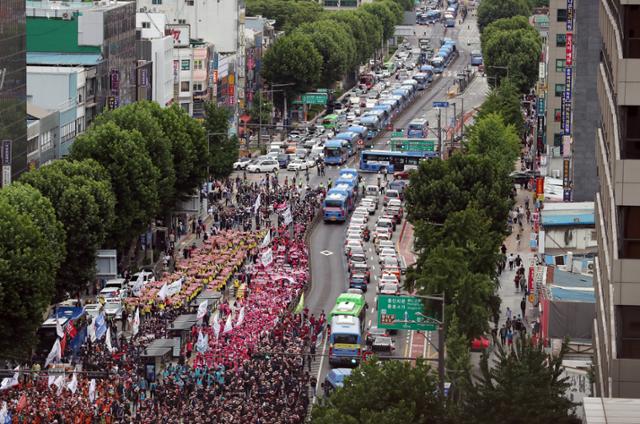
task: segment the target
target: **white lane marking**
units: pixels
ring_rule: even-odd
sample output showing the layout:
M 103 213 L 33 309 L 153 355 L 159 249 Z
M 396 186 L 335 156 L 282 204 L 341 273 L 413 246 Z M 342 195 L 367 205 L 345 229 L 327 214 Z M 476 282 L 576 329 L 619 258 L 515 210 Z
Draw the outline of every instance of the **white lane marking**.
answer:
M 323 368 L 323 363 L 325 358 L 325 354 L 327 345 L 327 341 L 328 337 L 326 337 L 326 329 L 324 332 L 323 339 L 324 337 L 324 342 L 322 350 L 322 354 L 317 375 L 317 382 L 316 386 L 315 391 L 316 394 L 312 400 L 312 404 L 315 403 L 318 397 L 319 390 L 321 386 L 321 375 Z
M 413 337 L 408 337 L 409 341 L 408 347 L 409 345 L 408 352 L 410 356 L 412 353 L 412 351 Z M 409 335 L 413 332 L 412 331 L 408 331 Z M 406 355 L 407 351 L 405 351 L 405 356 L 408 356 Z
M 368 327 L 371 327 L 372 320 L 370 319 L 368 322 Z

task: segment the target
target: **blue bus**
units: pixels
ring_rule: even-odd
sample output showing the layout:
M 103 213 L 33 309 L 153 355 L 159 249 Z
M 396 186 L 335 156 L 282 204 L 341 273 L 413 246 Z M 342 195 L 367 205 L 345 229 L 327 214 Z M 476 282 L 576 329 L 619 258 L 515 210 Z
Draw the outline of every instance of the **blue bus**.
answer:
M 434 157 L 439 157 L 438 152 L 428 152 L 424 151 L 416 152 L 388 151 L 384 150 L 370 150 L 361 152 L 359 168 L 361 171 L 372 172 L 378 172 L 385 167 L 390 175 L 396 171 L 401 171 L 406 169 L 415 169 L 423 159 Z
M 361 137 L 359 133 L 346 131 L 340 133 L 335 136 L 335 139 L 340 139 L 344 140 L 348 142 L 348 147 L 349 157 L 355 154 L 359 144 L 358 142 Z
M 331 189 L 327 193 L 323 202 L 323 217 L 325 222 L 345 222 L 351 206 L 349 205 L 350 199 L 349 193 L 343 190 L 335 189 Z
M 370 147 L 370 143 L 365 142 L 369 139 L 369 131 L 365 126 L 359 125 L 352 125 L 352 126 L 347 127 L 346 132 L 355 132 L 359 134 L 360 134 L 361 140 L 363 141 L 363 145 L 366 146 Z
M 431 65 L 425 64 L 420 67 L 420 73 L 423 73 L 427 75 L 427 80 L 428 82 L 432 82 L 433 80 L 433 68 Z
M 424 90 L 428 87 L 429 83 L 428 75 L 425 73 L 418 73 L 413 76 L 413 78 L 418 82 L 417 89 L 420 90 Z
M 356 178 L 357 180 L 358 174 L 358 170 L 354 168 L 344 168 L 339 171 L 339 178 L 347 178 L 351 179 Z
M 324 148 L 324 156 L 323 160 L 326 165 L 338 165 L 344 164 L 347 160 L 349 155 L 347 147 L 345 145 L 344 140 L 338 139 L 331 139 L 326 142 Z
M 407 128 L 407 138 L 425 138 L 427 137 L 429 125 L 428 120 L 420 118 L 421 119 L 415 119 L 410 122 Z
M 432 64 L 434 74 L 440 74 L 444 72 L 445 64 L 445 62 L 443 58 L 439 56 L 435 56 L 431 61 L 431 66 Z
M 369 132 L 367 137 L 371 140 L 376 136 L 382 127 L 379 118 L 376 116 L 371 115 L 367 116 L 363 116 L 360 120 L 360 124 L 364 126 L 368 129 Z
M 354 316 L 346 315 L 335 315 L 331 321 L 331 332 L 329 338 L 329 361 L 330 365 L 346 365 L 357 366 L 360 360 L 361 355 L 362 333 L 360 319 Z

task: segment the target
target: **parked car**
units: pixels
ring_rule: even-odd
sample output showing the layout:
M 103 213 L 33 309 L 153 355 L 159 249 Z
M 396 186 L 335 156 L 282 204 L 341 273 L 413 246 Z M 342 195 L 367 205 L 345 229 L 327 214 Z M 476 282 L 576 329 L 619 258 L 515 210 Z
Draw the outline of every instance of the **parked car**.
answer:
M 242 170 L 246 168 L 248 166 L 252 159 L 249 157 L 240 157 L 235 163 L 234 161 L 233 168 L 235 170 Z
M 279 168 L 279 164 L 276 160 L 270 159 L 264 159 L 248 165 L 246 169 L 250 172 L 256 173 L 261 172 L 276 172 Z
M 295 159 L 289 163 L 287 167 L 287 171 L 305 170 L 309 168 L 308 163 L 308 161 L 301 159 Z

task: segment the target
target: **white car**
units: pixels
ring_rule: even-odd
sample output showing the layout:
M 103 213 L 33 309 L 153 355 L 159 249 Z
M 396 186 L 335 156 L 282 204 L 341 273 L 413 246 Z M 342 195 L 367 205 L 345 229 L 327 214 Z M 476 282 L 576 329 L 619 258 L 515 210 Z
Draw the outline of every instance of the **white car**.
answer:
M 349 255 L 351 249 L 358 248 L 358 247 L 362 248 L 362 244 L 361 241 L 357 240 L 348 240 L 345 245 L 344 250 L 345 255 Z
M 348 122 L 353 122 L 356 118 L 356 114 L 352 112 L 348 112 L 350 113 L 347 113 L 346 118 Z
M 309 168 L 309 164 L 307 160 L 301 159 L 295 159 L 287 165 L 287 171 L 305 170 Z
M 249 164 L 251 162 L 251 158 L 249 157 L 243 157 L 238 159 L 238 161 L 234 162 L 233 167 L 234 170 L 242 170 L 246 168 Z
M 400 290 L 399 291 L 399 286 L 398 284 L 388 283 L 389 284 L 384 284 L 379 287 L 379 293 L 385 295 L 398 295 Z
M 389 240 L 380 240 L 376 248 L 377 253 L 379 254 L 383 249 L 388 248 L 394 249 L 395 247 L 393 241 Z
M 368 227 L 367 222 L 368 220 L 361 216 L 353 216 L 350 222 L 350 226 L 357 226 L 364 230 Z
M 394 284 L 399 285 L 399 282 L 396 276 L 392 274 L 385 274 L 380 277 L 380 278 L 378 282 L 378 289 L 380 290 L 381 287 L 386 284 Z
M 389 78 L 391 75 L 390 71 L 386 69 L 384 69 L 381 74 L 383 78 Z
M 375 213 L 376 209 L 376 204 L 371 201 L 366 200 L 368 199 L 363 199 L 360 203 L 360 207 L 365 208 L 367 211 L 369 215 L 373 215 Z
M 397 254 L 394 248 L 388 248 L 384 247 L 386 248 L 382 248 L 379 254 L 379 262 L 381 263 L 384 259 L 386 257 L 392 257 L 397 259 Z
M 256 173 L 261 172 L 276 172 L 279 168 L 279 164 L 277 160 L 269 159 L 263 159 L 253 163 L 249 164 L 246 169 L 250 172 Z

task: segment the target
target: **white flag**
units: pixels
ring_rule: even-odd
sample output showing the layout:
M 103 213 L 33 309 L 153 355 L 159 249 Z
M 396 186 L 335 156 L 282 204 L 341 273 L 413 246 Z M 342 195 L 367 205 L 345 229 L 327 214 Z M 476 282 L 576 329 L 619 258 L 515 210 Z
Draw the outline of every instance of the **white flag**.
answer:
M 93 320 L 87 327 L 87 333 L 89 337 L 89 338 L 92 343 L 96 341 L 97 337 L 96 338 L 95 320 Z
M 165 299 L 167 296 L 167 285 L 165 282 L 157 294 L 161 300 L 165 300 Z
M 266 234 L 262 242 L 261 247 L 264 248 L 269 246 L 271 242 L 271 237 L 270 233 L 271 233 L 270 229 L 268 229 Z
M 61 358 L 62 354 L 61 347 L 59 339 L 56 339 L 52 348 L 49 354 L 46 359 L 45 364 L 45 369 L 51 362 L 55 361 L 59 361 Z
M 76 391 L 78 384 L 77 375 L 74 371 L 71 382 L 68 383 L 67 387 L 74 395 Z
M 132 289 L 133 294 L 137 296 L 144 285 L 144 272 L 140 271 L 138 275 L 138 277 L 134 283 Z
M 261 193 L 259 193 L 257 198 L 256 199 L 254 206 L 254 214 L 258 214 L 257 213 L 260 207 L 261 203 Z
M 6 401 L 3 401 L 2 403 L 2 407 L 0 410 L 0 424 L 5 424 L 6 422 L 7 417 L 8 413 L 8 409 Z
M 206 314 L 207 312 L 208 304 L 208 300 L 206 299 L 199 304 L 197 314 L 197 320 L 202 320 Z
M 262 251 L 261 262 L 264 267 L 268 267 L 273 261 L 273 253 L 271 247 L 263 252 Z
M 182 286 L 183 278 L 180 278 L 169 285 L 167 286 L 167 290 L 166 297 L 170 297 L 173 296 L 181 291 Z
M 92 379 L 89 386 L 89 393 L 88 391 L 89 400 L 92 402 L 94 402 L 96 398 L 96 380 L 94 379 Z
M 232 318 L 230 313 L 227 319 L 223 330 L 223 334 L 231 331 L 233 327 L 232 326 Z
M 291 212 L 290 206 L 288 206 L 283 213 L 283 217 L 284 223 L 285 226 L 289 225 L 293 220 Z
M 55 383 L 56 377 L 55 375 L 51 374 L 48 375 L 48 380 L 47 387 L 49 387 Z M 0 422 L 1 424 L 1 420 Z
M 240 310 L 236 325 L 237 326 L 241 325 L 243 323 L 245 315 L 245 307 L 243 306 Z
M 4 378 L 0 384 L 0 390 L 4 390 L 12 387 L 18 385 L 19 381 L 19 371 L 20 367 L 19 366 L 14 369 L 14 374 L 12 378 L 6 377 L 8 378 Z M 0 421 L 1 424 L 3 422 L 1 421 Z
M 217 340 L 218 337 L 220 332 L 219 314 L 216 312 L 213 318 L 213 322 L 212 327 Z
M 58 387 L 58 394 L 60 394 L 65 384 L 65 378 L 64 374 L 60 374 L 55 380 L 53 384 L 57 387 Z
M 113 352 L 114 350 L 113 346 L 112 348 L 111 332 L 110 328 L 108 328 L 106 333 L 105 344 L 106 347 L 109 352 Z
M 207 352 L 209 347 L 208 344 L 208 337 L 207 335 L 203 335 L 202 331 L 200 331 L 196 345 L 196 350 L 200 353 L 205 353 Z
M 64 339 L 65 336 L 64 331 L 60 323 L 59 318 L 60 317 L 56 317 L 56 332 L 58 337 L 62 339 Z
M 136 310 L 133 321 L 132 328 L 132 334 L 134 337 L 138 334 L 140 325 L 140 319 L 139 308 L 136 308 Z

